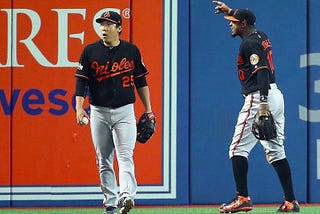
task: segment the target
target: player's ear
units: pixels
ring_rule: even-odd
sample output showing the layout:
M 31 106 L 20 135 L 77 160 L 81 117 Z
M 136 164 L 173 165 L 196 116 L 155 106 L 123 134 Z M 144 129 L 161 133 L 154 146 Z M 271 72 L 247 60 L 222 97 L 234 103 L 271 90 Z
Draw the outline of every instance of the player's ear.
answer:
M 244 19 L 241 23 L 243 27 L 249 26 L 248 25 L 248 23 L 246 19 Z
M 118 29 L 118 33 L 121 33 L 122 31 L 122 26 L 119 26 Z

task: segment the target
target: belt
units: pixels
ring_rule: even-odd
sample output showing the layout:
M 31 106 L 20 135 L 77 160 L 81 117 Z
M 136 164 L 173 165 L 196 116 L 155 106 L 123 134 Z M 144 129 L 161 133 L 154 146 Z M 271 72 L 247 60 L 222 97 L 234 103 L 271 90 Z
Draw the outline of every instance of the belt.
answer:
M 276 84 L 277 83 L 272 83 L 269 85 L 269 89 L 277 89 L 278 88 Z

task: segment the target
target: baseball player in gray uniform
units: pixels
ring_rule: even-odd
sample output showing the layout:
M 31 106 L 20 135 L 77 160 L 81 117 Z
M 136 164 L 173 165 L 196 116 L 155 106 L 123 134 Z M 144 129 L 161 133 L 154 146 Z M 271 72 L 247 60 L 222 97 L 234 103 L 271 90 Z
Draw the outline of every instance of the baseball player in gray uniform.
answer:
M 78 124 L 82 125 L 83 117 L 89 117 L 83 107 L 86 94 L 88 89 L 89 94 L 90 110 L 90 123 L 91 133 L 99 169 L 101 187 L 104 198 L 103 203 L 105 207 L 104 214 L 116 214 L 119 205 L 121 214 L 129 213 L 134 205 L 134 199 L 137 189 L 137 184 L 135 176 L 133 156 L 136 140 L 137 133 L 134 109 L 135 96 L 134 89 L 135 87 L 145 108 L 145 113 L 153 115 L 150 102 L 150 94 L 148 85 L 146 79 L 148 72 L 142 61 L 139 49 L 133 44 L 120 39 L 119 36 L 122 30 L 122 18 L 118 13 L 111 11 L 106 11 L 95 21 L 100 24 L 101 39 L 85 47 L 81 55 L 79 65 L 75 74 L 76 80 L 76 119 Z M 115 152 L 119 168 L 119 178 L 120 192 L 118 195 L 118 187 L 113 166 Z
M 279 207 L 278 212 L 299 212 L 299 205 L 294 194 L 290 167 L 286 157 L 284 146 L 284 125 L 285 121 L 284 112 L 284 101 L 283 96 L 276 83 L 275 73 L 275 69 L 272 58 L 272 46 L 270 41 L 266 34 L 256 29 L 255 26 L 256 17 L 249 9 L 241 9 L 233 10 L 224 3 L 220 1 L 214 1 L 216 13 L 222 13 L 226 14 L 225 19 L 230 21 L 229 25 L 231 29 L 231 33 L 233 37 L 239 36 L 242 40 L 237 59 L 238 75 L 242 88 L 241 92 L 245 99 L 242 108 L 239 113 L 232 140 L 229 149 L 229 156 L 232 162 L 233 173 L 237 191 L 236 198 L 230 202 L 222 205 L 219 209 L 219 213 L 232 213 L 242 211 L 251 211 L 253 207 L 248 191 L 247 183 L 248 163 L 247 159 L 251 151 L 258 141 L 252 133 L 252 126 L 255 114 L 265 115 L 269 109 L 274 118 L 277 132 L 277 137 L 270 140 L 260 140 L 261 145 L 263 146 L 268 163 L 272 165 L 278 175 L 284 194 L 285 202 Z

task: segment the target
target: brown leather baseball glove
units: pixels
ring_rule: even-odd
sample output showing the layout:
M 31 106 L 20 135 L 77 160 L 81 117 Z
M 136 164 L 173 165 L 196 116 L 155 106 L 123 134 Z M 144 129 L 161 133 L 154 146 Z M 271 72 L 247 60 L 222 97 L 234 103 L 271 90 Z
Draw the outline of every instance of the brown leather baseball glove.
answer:
M 137 141 L 141 143 L 146 143 L 153 135 L 154 134 L 156 125 L 156 121 L 155 116 L 153 112 L 149 112 L 151 113 L 144 113 L 140 118 L 137 124 Z
M 270 111 L 269 112 L 268 110 L 266 115 L 260 115 L 260 111 L 257 111 L 259 112 L 255 115 L 253 124 L 252 125 L 252 132 L 257 139 L 260 140 L 269 140 L 273 139 L 277 137 L 277 132 L 274 120 L 272 115 Z

